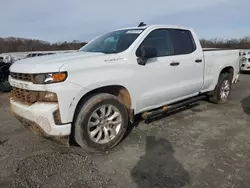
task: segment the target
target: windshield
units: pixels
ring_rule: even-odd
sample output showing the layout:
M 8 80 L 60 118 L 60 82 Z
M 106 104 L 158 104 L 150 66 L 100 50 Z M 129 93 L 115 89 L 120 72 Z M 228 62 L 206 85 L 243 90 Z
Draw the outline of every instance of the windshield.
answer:
M 122 30 L 110 32 L 100 36 L 80 49 L 79 51 L 86 52 L 92 52 L 111 53 L 119 53 L 129 48 L 130 46 L 143 31 L 143 29 L 129 29 L 125 30 Z

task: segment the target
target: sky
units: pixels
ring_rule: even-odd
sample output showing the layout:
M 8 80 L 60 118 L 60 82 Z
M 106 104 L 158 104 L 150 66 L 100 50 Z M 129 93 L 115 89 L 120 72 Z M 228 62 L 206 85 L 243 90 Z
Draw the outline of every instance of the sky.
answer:
M 97 36 L 110 30 L 126 27 L 136 26 L 142 21 L 148 25 L 159 24 L 181 25 L 195 29 L 199 37 L 208 39 L 215 38 L 237 38 L 246 36 L 250 36 L 250 18 L 249 14 L 250 4 L 250 0 L 104 0 L 30 0 L 0 0 L 1 11 L 0 12 L 0 37 L 9 37 L 11 36 L 38 39 L 53 42 L 78 40 L 83 41 L 88 41 Z

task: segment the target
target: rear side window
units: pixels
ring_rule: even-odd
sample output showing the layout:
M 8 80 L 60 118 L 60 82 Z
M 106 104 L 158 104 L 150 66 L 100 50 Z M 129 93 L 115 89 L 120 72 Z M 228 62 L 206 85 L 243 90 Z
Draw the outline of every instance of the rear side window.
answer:
M 178 55 L 189 54 L 195 51 L 196 50 L 196 46 L 192 35 L 190 31 L 186 30 L 176 29 L 158 29 L 154 30 L 146 37 L 137 50 L 136 53 L 137 56 L 140 56 L 140 50 L 141 46 L 148 46 L 153 47 L 156 49 L 157 53 L 157 57 L 169 56 Z
M 196 49 L 195 43 L 192 35 L 190 31 L 186 30 L 174 29 L 169 29 L 169 30 L 174 47 L 174 55 L 190 54 L 191 53 L 195 51 Z

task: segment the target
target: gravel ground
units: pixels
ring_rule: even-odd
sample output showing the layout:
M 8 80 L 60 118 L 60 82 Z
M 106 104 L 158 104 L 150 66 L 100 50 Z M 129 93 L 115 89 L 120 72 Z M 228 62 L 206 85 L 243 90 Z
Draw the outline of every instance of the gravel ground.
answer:
M 81 187 L 106 188 L 118 187 L 125 188 L 143 187 L 192 188 L 202 188 L 206 187 L 217 188 L 242 188 L 249 187 L 250 183 L 250 81 L 250 75 L 241 75 L 239 83 L 234 86 L 229 102 L 224 105 L 217 105 L 201 101 L 197 106 L 161 117 L 147 124 L 142 121 L 138 122 L 124 141 L 110 152 L 104 155 L 95 155 L 86 153 L 76 146 L 66 148 L 36 135 L 23 128 L 17 120 L 10 115 L 7 94 L 0 94 L 0 188 L 14 187 L 19 188 L 37 187 L 50 188 L 66 187 L 77 188 Z

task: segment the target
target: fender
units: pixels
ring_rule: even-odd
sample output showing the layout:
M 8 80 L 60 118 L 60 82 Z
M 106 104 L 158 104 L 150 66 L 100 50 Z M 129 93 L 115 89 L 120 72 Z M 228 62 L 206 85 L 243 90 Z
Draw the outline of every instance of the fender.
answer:
M 120 84 L 115 84 L 115 82 L 111 82 L 108 84 L 107 85 L 107 81 L 105 81 L 105 84 L 99 83 L 93 84 L 87 87 L 84 87 L 72 100 L 69 107 L 68 116 L 68 120 L 72 120 L 72 122 L 76 111 L 76 109 L 78 105 L 83 98 L 88 96 L 96 92 L 100 89 L 101 92 L 102 88 L 115 87 L 120 87 L 124 88 L 129 92 L 131 101 L 131 110 L 134 109 L 136 109 L 136 101 L 132 100 L 134 99 L 133 94 L 128 88 L 129 87 L 124 86 Z

